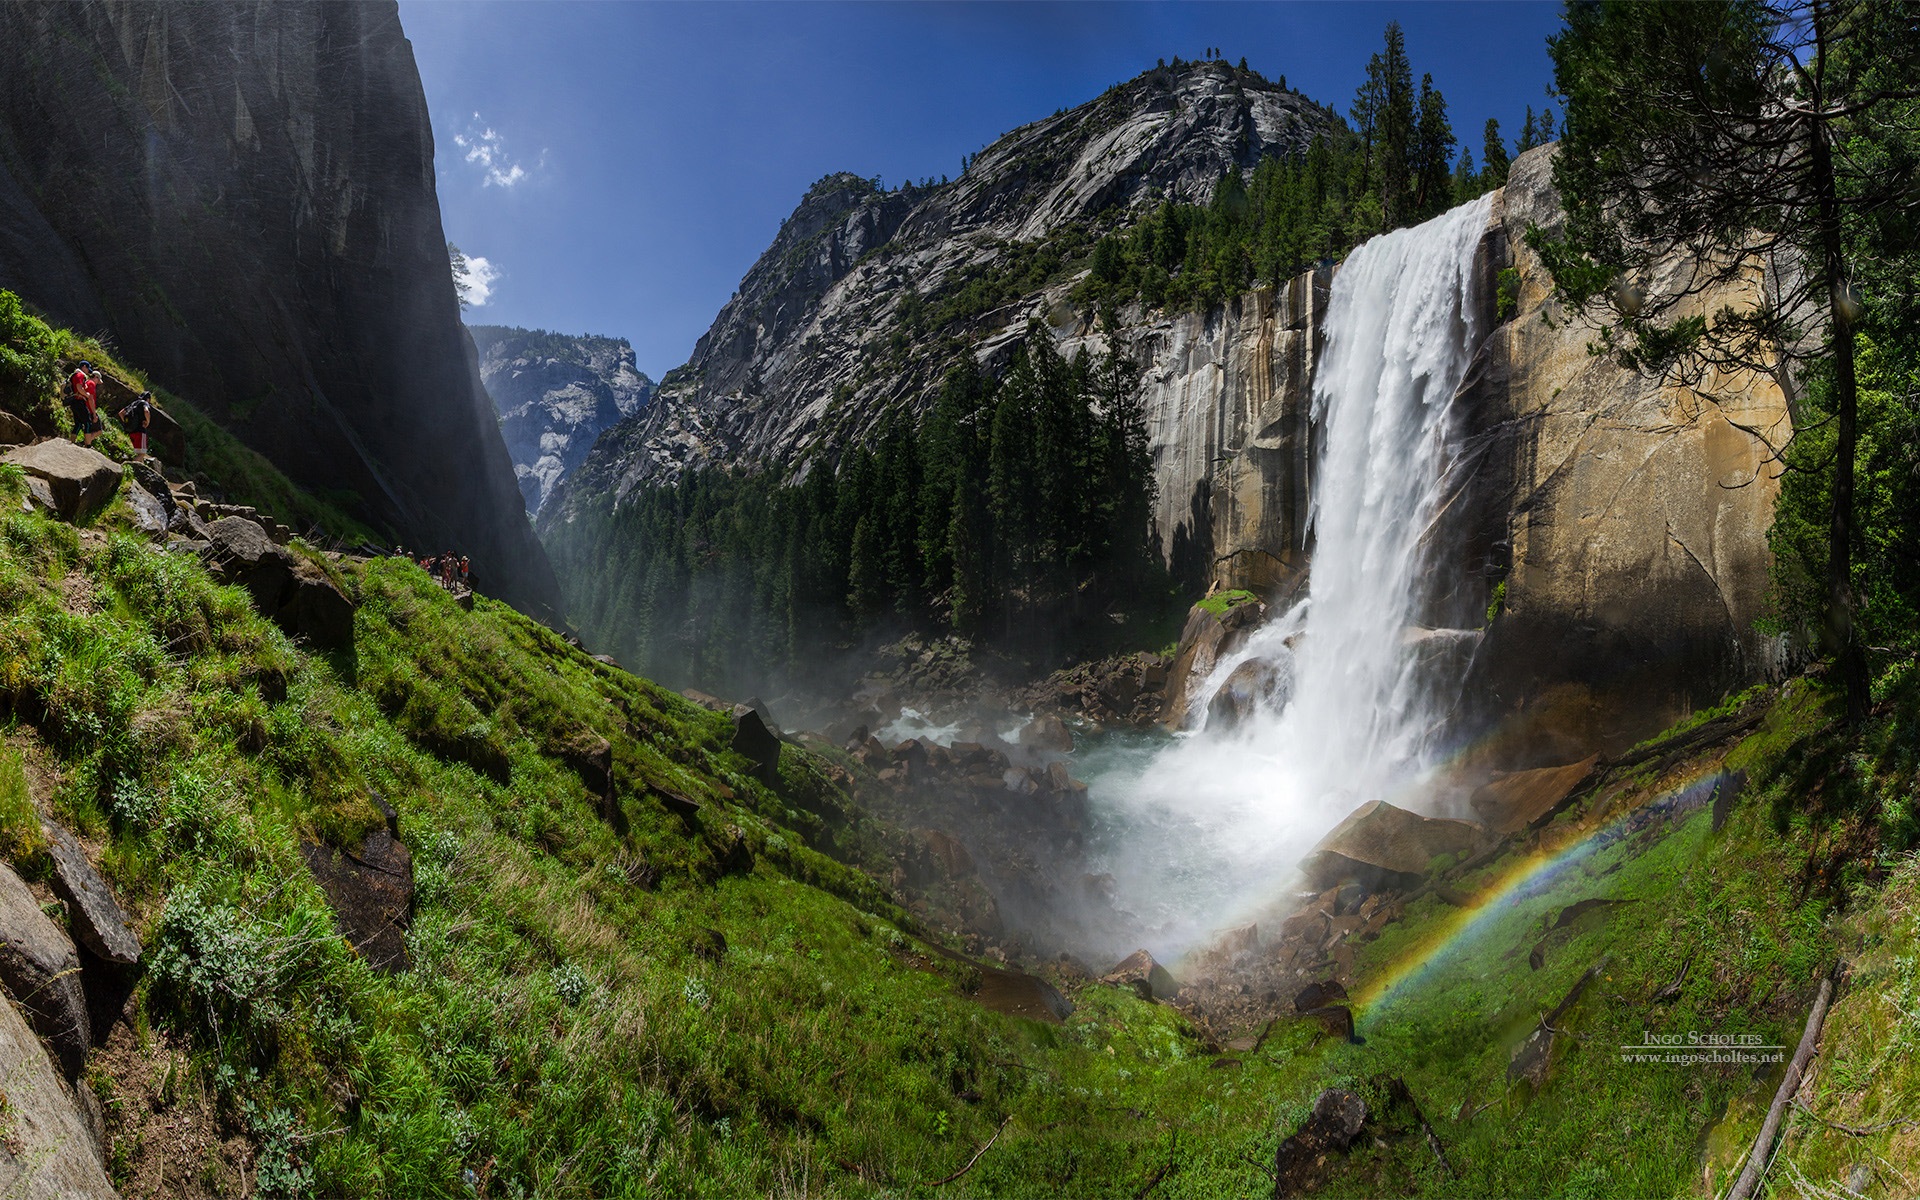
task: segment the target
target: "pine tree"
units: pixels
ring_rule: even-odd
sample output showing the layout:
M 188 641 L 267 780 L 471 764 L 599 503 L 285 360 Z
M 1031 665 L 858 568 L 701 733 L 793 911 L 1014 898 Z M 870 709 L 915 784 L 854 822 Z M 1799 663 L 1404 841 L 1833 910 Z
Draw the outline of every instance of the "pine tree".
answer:
M 1484 129 L 1482 158 L 1483 164 L 1481 177 L 1483 186 L 1486 190 L 1504 186 L 1507 180 L 1510 164 L 1508 153 L 1496 119 L 1488 118 Z

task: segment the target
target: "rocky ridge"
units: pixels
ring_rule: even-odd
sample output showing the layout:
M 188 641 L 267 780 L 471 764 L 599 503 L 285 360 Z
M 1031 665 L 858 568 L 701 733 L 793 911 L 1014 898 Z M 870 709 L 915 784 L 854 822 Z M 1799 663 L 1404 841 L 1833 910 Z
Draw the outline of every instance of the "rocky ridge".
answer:
M 574 336 L 502 326 L 469 325 L 479 355 L 481 377 L 492 400 L 529 514 L 537 514 L 564 477 L 582 463 L 602 431 L 643 409 L 654 392 L 654 382 L 636 368 L 633 351 L 627 340 L 589 335 Z
M 947 366 L 965 351 L 995 361 L 1035 318 L 1078 324 L 1064 298 L 1079 276 L 1059 249 L 1090 246 L 1090 234 L 1161 198 L 1202 203 L 1232 167 L 1250 169 L 1264 156 L 1298 152 L 1337 120 L 1331 111 L 1245 70 L 1216 61 L 1150 70 L 1088 103 L 1012 131 L 979 153 L 956 181 L 884 192 L 852 174 L 829 175 L 809 191 L 681 369 L 669 373 L 646 413 L 622 422 L 603 439 L 545 519 L 562 519 L 569 506 L 646 483 L 667 481 L 707 463 L 802 461 L 815 450 L 836 448 L 857 437 L 891 405 L 925 403 Z M 1048 275 L 1039 286 L 1012 285 L 1015 297 L 983 309 L 966 298 L 965 288 L 1016 274 L 1031 280 L 1037 262 Z M 938 312 L 941 324 L 922 336 L 912 332 L 923 311 Z

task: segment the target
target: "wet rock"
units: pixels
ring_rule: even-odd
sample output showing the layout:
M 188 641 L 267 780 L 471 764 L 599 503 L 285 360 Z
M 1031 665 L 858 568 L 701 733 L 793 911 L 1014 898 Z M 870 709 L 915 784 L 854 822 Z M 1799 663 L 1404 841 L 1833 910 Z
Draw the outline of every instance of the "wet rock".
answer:
M 961 879 L 975 874 L 976 869 L 974 861 L 964 844 L 951 835 L 939 830 L 929 830 L 923 835 L 929 855 L 943 877 L 949 879 Z
M 1495 832 L 1503 835 L 1515 833 L 1544 822 L 1560 810 L 1577 787 L 1591 775 L 1598 758 L 1591 756 L 1579 762 L 1500 775 L 1476 791 L 1470 802 L 1475 814 Z
M 1420 816 L 1382 801 L 1372 801 L 1355 810 L 1321 841 L 1302 862 L 1302 869 L 1317 886 L 1332 886 L 1346 880 L 1359 880 L 1370 891 L 1416 886 L 1435 858 L 1471 850 L 1481 838 L 1480 828 L 1467 822 Z
M 1216 938 L 1215 946 L 1217 950 L 1230 957 L 1248 956 L 1258 952 L 1261 942 L 1257 923 L 1250 923 L 1227 931 Z
M 118 967 L 132 967 L 140 961 L 144 949 L 131 927 L 131 920 L 108 885 L 89 862 L 81 846 L 66 829 L 50 821 L 42 821 L 54 869 L 52 881 L 53 890 L 66 903 L 73 932 L 78 941 L 103 962 Z
M 0 982 L 25 1012 L 35 1030 L 48 1041 L 68 1077 L 78 1076 L 91 1043 L 91 1022 L 81 982 L 79 957 L 70 938 L 45 914 L 25 884 L 11 868 L 0 863 Z
M 1250 658 L 1234 669 L 1215 692 L 1208 706 L 1206 728 L 1228 731 L 1237 728 L 1261 710 L 1275 711 L 1284 704 L 1290 687 L 1290 676 L 1283 666 L 1267 659 Z
M 91 515 L 106 505 L 117 492 L 122 478 L 121 468 L 103 454 L 59 437 L 31 445 L 17 447 L 0 455 L 0 462 L 19 466 L 28 476 L 44 482 L 53 509 L 63 520 L 76 521 Z
M 1163 1001 L 1171 999 L 1178 994 L 1181 985 L 1146 949 L 1136 951 L 1116 965 L 1099 980 L 1103 983 L 1131 987 L 1142 999 Z
M 1312 1113 L 1299 1131 L 1281 1142 L 1276 1152 L 1274 1168 L 1276 1199 L 1307 1195 L 1323 1178 L 1329 1161 L 1334 1155 L 1344 1153 L 1360 1135 L 1365 1127 L 1368 1115 L 1366 1106 L 1359 1096 L 1344 1089 L 1332 1088 L 1322 1092 L 1316 1099 Z
M 1074 739 L 1072 733 L 1058 715 L 1050 712 L 1038 713 L 1020 732 L 1019 741 L 1022 746 L 1049 752 L 1070 753 L 1074 750 Z
M 771 784 L 777 780 L 781 741 L 768 726 L 758 711 L 747 705 L 735 705 L 731 715 L 734 731 L 729 747 L 754 765 L 756 776 L 763 782 Z
M 1021 972 L 987 967 L 981 967 L 981 987 L 975 994 L 976 1001 L 991 1011 L 1057 1024 L 1063 1023 L 1075 1008 L 1058 990 L 1044 980 Z
M 398 840 L 391 817 L 389 826 L 370 833 L 351 851 L 343 851 L 315 842 L 302 843 L 302 856 L 328 899 L 346 938 L 376 971 L 391 973 L 407 970 L 409 963 L 405 934 L 410 924 L 414 885 L 411 851 Z
M 353 637 L 353 604 L 325 572 L 311 561 L 275 545 L 257 522 L 236 515 L 218 519 L 209 526 L 210 546 L 205 556 L 215 574 L 223 580 L 246 588 L 259 611 L 291 635 L 306 638 L 328 649 L 351 648 Z
M 1190 727 L 1196 714 L 1192 711 L 1197 706 L 1191 689 L 1206 678 L 1220 660 L 1231 655 L 1264 620 L 1267 606 L 1257 600 L 1249 598 L 1233 605 L 1218 617 L 1204 605 L 1195 605 L 1190 611 L 1170 673 L 1169 691 L 1161 720 L 1168 727 L 1176 730 Z
M 14 1005 L 0 998 L 0 1079 L 4 1079 L 7 1101 L 6 1152 L 0 1154 L 0 1194 L 34 1200 L 116 1200 L 118 1195 L 105 1175 L 89 1116 L 74 1102 L 43 1047 Z

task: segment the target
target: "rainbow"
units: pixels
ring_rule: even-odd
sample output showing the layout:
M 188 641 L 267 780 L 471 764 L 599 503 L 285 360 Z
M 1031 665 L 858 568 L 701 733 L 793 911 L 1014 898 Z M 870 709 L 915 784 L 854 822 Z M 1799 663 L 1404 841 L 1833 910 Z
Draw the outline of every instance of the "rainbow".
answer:
M 1588 828 L 1580 821 L 1564 827 L 1564 843 L 1513 857 L 1498 869 L 1495 879 L 1467 904 L 1434 924 L 1434 929 L 1411 944 L 1382 969 L 1375 970 L 1351 995 L 1357 1022 L 1375 1016 L 1429 972 L 1443 964 L 1449 956 L 1491 925 L 1490 919 L 1533 886 L 1561 874 L 1618 840 L 1616 834 L 1634 817 L 1660 807 L 1689 808 L 1711 795 L 1720 775 L 1716 766 L 1697 772 L 1648 803 L 1634 805 Z

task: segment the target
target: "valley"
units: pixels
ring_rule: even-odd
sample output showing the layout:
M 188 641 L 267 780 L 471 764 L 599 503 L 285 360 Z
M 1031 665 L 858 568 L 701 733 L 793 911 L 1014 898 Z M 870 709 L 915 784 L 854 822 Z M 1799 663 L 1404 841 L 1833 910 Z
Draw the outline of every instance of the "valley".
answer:
M 0 1189 L 42 1197 L 1156 1196 L 1910 1196 L 1920 1175 L 1915 625 L 1912 242 L 1875 189 L 1920 142 L 1914 100 L 1876 73 L 1920 51 L 1903 8 L 1798 9 L 1576 5 L 1550 43 L 1557 110 L 1464 156 L 1430 74 L 1419 85 L 1396 21 L 1344 112 L 1218 53 L 1160 64 L 982 146 L 956 176 L 895 185 L 835 171 L 806 191 L 683 364 L 652 378 L 629 340 L 496 323 L 452 265 L 421 78 L 395 6 L 15 6 L 0 23 L 29 54 L 0 90 Z M 1811 27 L 1860 108 L 1740 110 L 1846 147 L 1820 257 L 1786 234 L 1798 191 L 1728 216 L 1747 159 L 1660 175 L 1721 109 L 1646 108 L 1593 80 L 1715 45 L 1704 89 L 1785 86 L 1754 64 Z M 1670 201 L 1621 200 L 1651 175 Z M 82 75 L 113 84 L 57 105 Z

